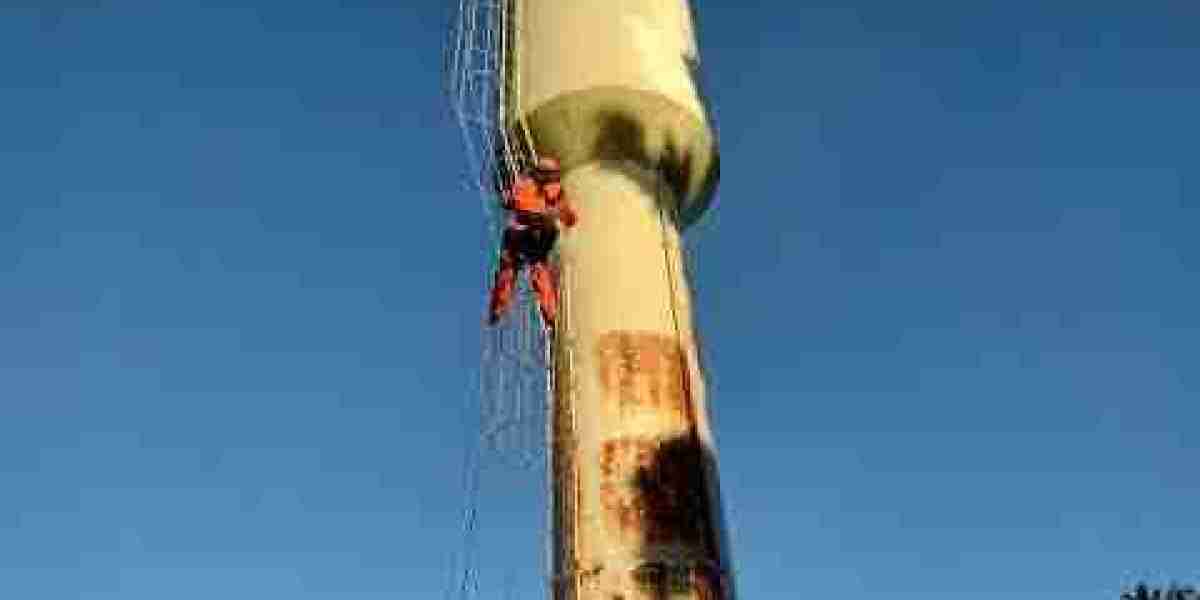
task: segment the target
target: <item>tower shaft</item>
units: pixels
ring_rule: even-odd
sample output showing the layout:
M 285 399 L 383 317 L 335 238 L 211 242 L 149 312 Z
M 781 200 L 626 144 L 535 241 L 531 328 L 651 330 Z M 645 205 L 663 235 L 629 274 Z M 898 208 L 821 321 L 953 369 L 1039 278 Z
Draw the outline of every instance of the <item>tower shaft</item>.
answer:
M 562 575 L 558 598 L 588 600 L 682 598 L 712 600 L 731 597 L 721 589 L 727 585 L 713 447 L 705 406 L 705 386 L 700 370 L 678 232 L 670 221 L 664 221 L 653 190 L 667 187 L 655 174 L 627 161 L 589 163 L 570 172 L 565 182 L 582 214 L 589 216 L 560 246 L 561 291 L 564 308 L 555 345 L 556 403 L 554 474 L 557 553 L 555 570 Z
M 717 148 L 695 81 L 696 52 L 690 8 L 685 0 L 511 0 L 506 39 L 507 132 L 527 141 L 539 155 L 558 157 L 563 167 L 563 189 L 580 213 L 579 224 L 562 235 L 558 245 L 561 305 L 554 343 L 554 414 L 552 463 L 555 600 L 727 600 L 733 597 L 715 460 L 679 229 L 704 211 L 717 181 Z

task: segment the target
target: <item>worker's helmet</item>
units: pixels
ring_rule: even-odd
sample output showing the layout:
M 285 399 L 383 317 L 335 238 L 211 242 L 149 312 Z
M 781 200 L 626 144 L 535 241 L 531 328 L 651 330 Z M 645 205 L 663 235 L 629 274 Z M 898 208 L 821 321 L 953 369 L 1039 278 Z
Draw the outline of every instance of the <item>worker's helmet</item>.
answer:
M 549 157 L 543 157 L 538 159 L 535 168 L 535 174 L 539 180 L 548 181 L 557 181 L 560 176 L 560 165 L 557 159 Z

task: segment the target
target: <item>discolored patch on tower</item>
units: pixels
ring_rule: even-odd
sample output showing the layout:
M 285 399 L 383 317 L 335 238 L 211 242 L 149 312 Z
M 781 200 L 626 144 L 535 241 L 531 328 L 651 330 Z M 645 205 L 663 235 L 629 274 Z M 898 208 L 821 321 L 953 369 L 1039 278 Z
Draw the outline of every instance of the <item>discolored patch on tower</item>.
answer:
M 709 487 L 705 480 L 712 458 L 706 447 L 693 435 L 685 434 L 675 437 L 623 436 L 603 441 L 600 455 L 600 499 L 605 529 L 611 538 L 636 545 L 641 564 L 631 574 L 633 584 L 648 598 L 686 598 L 694 600 L 718 600 L 729 597 L 722 570 Z
M 601 480 L 600 497 L 609 531 L 629 539 L 638 539 L 643 546 L 680 545 L 708 555 L 711 526 L 705 481 L 705 453 L 700 443 L 688 436 L 664 441 L 651 437 L 623 437 L 606 440 L 602 445 L 600 459 Z
M 699 560 L 668 562 L 652 560 L 644 562 L 632 570 L 631 575 L 632 583 L 641 593 L 638 598 L 693 600 L 723 600 L 728 597 L 727 589 L 723 582 L 718 569 L 705 560 Z
M 642 540 L 646 529 L 645 517 L 646 511 L 646 502 L 633 486 L 635 474 L 651 466 L 657 445 L 653 439 L 634 437 L 623 437 L 606 440 L 601 444 L 600 461 L 601 482 L 600 487 L 600 498 L 607 530 L 625 539 Z
M 682 423 L 693 425 L 687 357 L 683 347 L 675 337 L 653 332 L 616 330 L 600 335 L 593 349 L 597 364 L 599 380 L 605 394 L 605 408 L 615 408 L 619 411 L 647 410 L 674 416 Z

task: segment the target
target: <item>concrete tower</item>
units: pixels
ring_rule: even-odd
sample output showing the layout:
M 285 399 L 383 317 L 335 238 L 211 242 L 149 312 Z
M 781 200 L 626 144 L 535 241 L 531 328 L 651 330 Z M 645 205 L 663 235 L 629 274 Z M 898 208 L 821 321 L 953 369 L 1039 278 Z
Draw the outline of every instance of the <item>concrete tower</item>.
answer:
M 555 598 L 564 600 L 733 599 L 714 451 L 678 229 L 694 221 L 707 206 L 718 178 L 716 143 L 694 76 L 698 56 L 688 0 L 510 0 L 505 34 L 507 113 L 503 118 L 510 136 L 531 141 L 539 156 L 554 156 L 562 162 L 564 190 L 580 212 L 580 224 L 562 235 L 558 249 L 562 306 L 554 346 L 555 390 L 552 465 L 553 486 Z

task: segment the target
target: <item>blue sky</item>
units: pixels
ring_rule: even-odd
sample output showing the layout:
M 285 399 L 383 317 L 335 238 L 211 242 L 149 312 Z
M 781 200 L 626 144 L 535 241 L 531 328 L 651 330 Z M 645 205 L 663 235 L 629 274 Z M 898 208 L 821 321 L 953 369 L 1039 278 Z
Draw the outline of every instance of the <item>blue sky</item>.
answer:
M 732 506 L 740 590 L 745 598 L 1087 598 L 1110 597 L 1134 576 L 1200 581 L 1200 402 L 1200 201 L 1198 8 L 1188 3 L 919 3 L 710 2 L 698 3 L 705 77 L 720 127 L 724 173 L 712 224 L 699 234 L 699 315 L 709 347 L 724 486 Z M 0 5 L 0 595 L 20 599 L 423 598 L 441 595 L 449 553 L 458 546 L 465 372 L 477 366 L 485 257 L 478 198 L 462 189 L 462 154 L 439 89 L 445 2 L 339 1 L 215 3 L 49 0 Z

